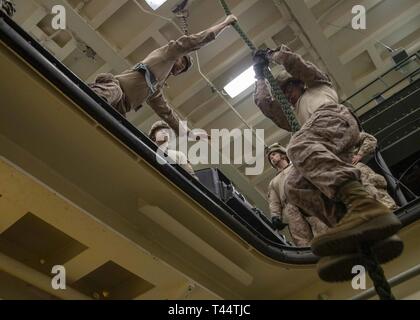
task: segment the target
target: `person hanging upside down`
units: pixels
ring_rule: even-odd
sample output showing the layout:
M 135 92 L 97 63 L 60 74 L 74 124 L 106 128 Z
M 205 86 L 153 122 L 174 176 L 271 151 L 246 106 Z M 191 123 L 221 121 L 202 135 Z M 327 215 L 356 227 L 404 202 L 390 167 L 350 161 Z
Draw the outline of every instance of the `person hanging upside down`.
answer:
M 130 69 L 120 74 L 116 75 L 108 73 L 98 75 L 94 83 L 88 85 L 91 89 L 123 115 L 132 110 L 138 111 L 145 101 L 177 134 L 179 131 L 179 118 L 168 104 L 161 90 L 170 75 L 177 76 L 189 70 L 192 65 L 192 59 L 190 53 L 203 47 L 213 41 L 225 29 L 237 21 L 236 16 L 230 15 L 222 22 L 213 26 L 208 29 L 196 34 L 186 36 L 182 36 L 176 40 L 173 40 L 164 46 L 153 51 L 142 61 Z M 188 128 L 180 128 L 182 132 Z

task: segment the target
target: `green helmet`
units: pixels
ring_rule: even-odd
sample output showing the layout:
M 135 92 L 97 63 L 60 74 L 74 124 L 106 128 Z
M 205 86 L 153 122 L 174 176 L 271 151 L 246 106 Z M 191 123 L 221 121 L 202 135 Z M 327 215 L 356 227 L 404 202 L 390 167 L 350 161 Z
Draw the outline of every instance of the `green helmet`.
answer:
M 266 149 L 266 156 L 269 163 L 271 164 L 270 157 L 270 155 L 274 152 L 278 152 L 287 155 L 287 153 L 286 148 L 285 148 L 278 143 L 275 143 L 271 145 Z
M 149 132 L 149 138 L 154 141 L 155 141 L 155 136 L 156 132 L 162 129 L 171 129 L 170 126 L 164 121 L 160 120 L 156 122 L 152 125 L 152 126 Z

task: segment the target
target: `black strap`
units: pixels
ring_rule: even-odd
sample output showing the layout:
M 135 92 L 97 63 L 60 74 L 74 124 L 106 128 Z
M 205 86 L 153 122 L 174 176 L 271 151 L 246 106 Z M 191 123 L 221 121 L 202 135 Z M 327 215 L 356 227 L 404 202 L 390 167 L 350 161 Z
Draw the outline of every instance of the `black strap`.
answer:
M 157 87 L 158 82 L 155 76 L 148 66 L 146 64 L 142 63 L 138 63 L 131 69 L 134 71 L 141 72 L 144 76 L 149 88 L 153 94 L 158 90 Z

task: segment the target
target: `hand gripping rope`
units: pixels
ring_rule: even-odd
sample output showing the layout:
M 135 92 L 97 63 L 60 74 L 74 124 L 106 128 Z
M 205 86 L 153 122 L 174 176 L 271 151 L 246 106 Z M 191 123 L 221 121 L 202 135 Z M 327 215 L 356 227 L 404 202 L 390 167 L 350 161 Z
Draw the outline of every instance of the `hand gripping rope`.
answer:
M 390 286 L 384 274 L 384 272 L 377 260 L 369 245 L 363 243 L 360 248 L 360 252 L 362 255 L 364 260 L 364 264 L 366 267 L 369 275 L 373 282 L 376 291 L 381 300 L 395 300 L 395 298 L 391 292 Z M 300 128 L 300 127 L 294 115 L 289 103 L 271 72 L 266 67 L 264 73 L 269 82 L 274 94 L 275 99 L 279 102 L 283 109 L 285 115 L 293 132 L 297 132 Z M 239 23 L 235 23 L 233 26 L 240 36 L 251 50 L 255 53 L 256 48 L 244 31 L 240 28 Z M 219 0 L 227 16 L 228 15 L 232 14 L 225 0 Z
M 275 98 L 280 104 L 291 128 L 292 132 L 296 132 L 300 129 L 300 125 L 296 119 L 291 107 L 274 77 L 267 67 L 266 69 L 265 67 L 264 74 L 269 82 L 273 92 Z M 251 50 L 251 51 L 255 52 L 257 49 L 252 42 L 241 28 L 237 22 L 233 24 L 233 26 L 243 40 Z M 226 15 L 230 15 L 231 12 L 225 0 L 220 0 L 221 5 L 225 11 Z
M 370 245 L 366 244 L 362 244 L 359 249 L 364 261 L 364 265 L 366 268 L 369 276 L 372 280 L 376 291 L 381 301 L 382 300 L 396 300 L 392 293 L 390 285 L 387 280 L 385 276 L 382 268 L 377 260 L 375 255 L 372 251 Z

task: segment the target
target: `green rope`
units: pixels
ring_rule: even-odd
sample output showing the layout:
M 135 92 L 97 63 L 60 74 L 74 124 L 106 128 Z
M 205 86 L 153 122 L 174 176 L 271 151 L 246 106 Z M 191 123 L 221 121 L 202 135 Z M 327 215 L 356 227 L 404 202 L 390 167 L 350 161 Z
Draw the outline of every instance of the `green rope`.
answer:
M 234 28 L 247 45 L 252 51 L 256 51 L 257 49 L 252 42 L 244 32 L 241 28 L 238 23 L 233 24 L 233 26 Z M 225 0 L 220 0 L 221 5 L 223 8 L 226 15 L 231 15 L 232 13 L 229 8 Z
M 188 36 L 189 35 L 189 31 L 188 16 L 189 14 L 187 10 L 184 10 L 176 14 L 176 18 L 177 16 L 182 32 L 183 30 L 184 35 Z
M 267 79 L 269 82 L 273 92 L 274 96 L 274 97 L 279 103 L 282 107 L 284 113 L 287 119 L 291 129 L 293 133 L 294 133 L 300 130 L 300 126 L 289 103 L 289 102 L 285 96 L 284 96 L 283 92 L 279 86 L 278 83 L 272 74 L 267 68 L 264 69 L 264 74 Z
M 264 73 L 265 76 L 269 82 L 273 92 L 275 98 L 281 106 L 290 126 L 292 132 L 296 132 L 300 130 L 300 126 L 293 112 L 292 108 L 280 87 L 278 83 L 268 68 L 265 68 Z M 239 25 L 236 21 L 233 26 L 243 40 L 254 53 L 257 49 L 253 43 Z M 221 5 L 223 8 L 226 15 L 232 14 L 225 0 L 220 0 Z
M 369 244 L 361 244 L 360 251 L 364 261 L 364 263 L 369 275 L 373 282 L 376 291 L 381 301 L 382 300 L 396 300 L 391 291 L 391 288 L 385 276 L 382 268 L 378 262 L 374 253 L 373 253 Z

